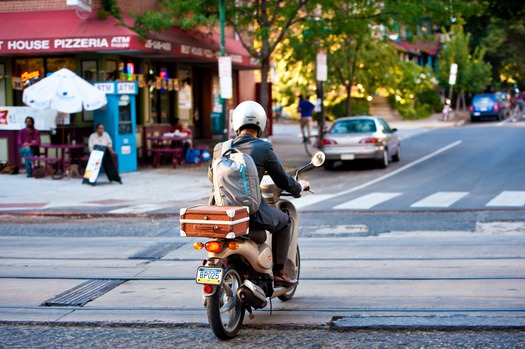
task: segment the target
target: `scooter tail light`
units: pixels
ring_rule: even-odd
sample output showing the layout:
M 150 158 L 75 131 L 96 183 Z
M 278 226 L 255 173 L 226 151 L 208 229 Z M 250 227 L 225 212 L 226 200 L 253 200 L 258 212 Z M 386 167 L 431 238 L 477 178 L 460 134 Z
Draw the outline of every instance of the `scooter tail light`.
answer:
M 221 251 L 223 246 L 221 242 L 217 241 L 208 241 L 207 243 L 206 241 L 205 247 L 206 251 L 214 253 Z
M 210 285 L 206 284 L 204 285 L 203 286 L 203 292 L 207 294 L 208 294 L 212 293 L 213 289 L 214 288 Z

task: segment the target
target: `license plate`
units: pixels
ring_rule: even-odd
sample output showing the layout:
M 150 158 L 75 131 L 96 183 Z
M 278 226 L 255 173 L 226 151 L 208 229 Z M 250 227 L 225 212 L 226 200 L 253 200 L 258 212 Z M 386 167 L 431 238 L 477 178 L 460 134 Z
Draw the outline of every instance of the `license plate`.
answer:
M 346 153 L 348 154 L 341 154 L 341 160 L 354 160 L 355 158 L 355 154 L 351 153 Z
M 202 284 L 220 284 L 222 280 L 223 273 L 223 269 L 221 268 L 205 267 L 199 267 L 197 270 L 196 281 L 197 283 Z
M 478 112 L 474 112 L 473 114 L 474 116 L 478 116 L 481 114 Z

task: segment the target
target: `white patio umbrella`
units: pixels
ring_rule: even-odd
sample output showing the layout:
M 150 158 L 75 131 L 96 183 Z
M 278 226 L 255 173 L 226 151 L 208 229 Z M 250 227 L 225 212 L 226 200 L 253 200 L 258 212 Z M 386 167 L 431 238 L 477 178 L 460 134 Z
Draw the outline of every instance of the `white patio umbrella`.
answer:
M 59 70 L 24 90 L 23 95 L 23 102 L 27 105 L 39 109 L 52 109 L 66 113 L 75 113 L 84 110 L 93 110 L 98 109 L 107 104 L 106 94 L 99 90 L 85 80 L 66 68 Z

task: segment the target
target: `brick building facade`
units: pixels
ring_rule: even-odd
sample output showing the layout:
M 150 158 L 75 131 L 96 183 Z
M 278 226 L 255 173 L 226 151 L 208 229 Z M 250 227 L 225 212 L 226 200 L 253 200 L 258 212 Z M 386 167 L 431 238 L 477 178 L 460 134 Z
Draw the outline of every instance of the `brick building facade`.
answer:
M 137 146 L 144 151 L 148 146 L 145 135 L 156 129 L 164 130 L 177 119 L 192 126 L 196 139 L 209 140 L 222 137 L 222 130 L 218 129 L 217 116 L 221 109 L 217 58 L 219 54 L 219 36 L 191 31 L 186 33 L 176 27 L 161 33 L 152 33 L 145 40 L 129 29 L 117 24 L 117 20 L 111 17 L 105 20 L 98 19 L 96 14 L 101 5 L 102 0 L 91 0 L 93 9 L 91 13 L 68 6 L 65 0 L 9 0 L 0 2 L 0 23 L 4 24 L 0 36 L 0 106 L 23 107 L 22 96 L 24 87 L 63 67 L 69 68 L 88 81 L 136 80 L 139 87 L 136 106 Z M 227 101 L 227 108 L 231 109 L 242 100 L 255 99 L 255 80 L 253 72 L 258 67 L 236 39 L 230 36 L 226 40 L 226 54 L 232 56 L 234 97 Z M 94 128 L 92 111 L 71 115 L 71 124 L 63 126 L 68 141 L 84 142 Z M 158 9 L 158 2 L 154 0 L 119 0 L 118 4 L 123 13 L 126 23 L 132 24 L 131 14 Z M 17 150 L 12 148 L 16 130 L 11 130 L 0 124 L 0 160 L 19 162 Z M 22 81 L 27 74 L 35 77 L 27 81 Z M 138 154 L 147 158 L 147 151 Z

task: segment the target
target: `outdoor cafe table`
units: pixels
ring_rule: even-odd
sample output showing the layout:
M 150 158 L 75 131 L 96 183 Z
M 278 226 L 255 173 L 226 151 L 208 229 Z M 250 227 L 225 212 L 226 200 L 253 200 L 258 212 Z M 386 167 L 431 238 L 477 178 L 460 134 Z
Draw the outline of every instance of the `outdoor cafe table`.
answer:
M 80 152 L 85 148 L 85 144 L 78 143 L 76 144 L 41 144 L 40 147 L 45 149 L 45 157 L 48 158 L 48 151 L 51 149 L 55 149 L 57 152 L 57 157 L 61 159 L 62 178 L 69 174 L 67 173 L 70 169 L 71 165 L 72 154 L 76 151 Z
M 183 160 L 183 150 L 185 141 L 191 140 L 191 136 L 175 136 L 177 135 L 170 136 L 161 135 L 157 136 L 149 136 L 148 138 L 151 142 L 151 146 L 149 150 L 153 153 L 153 167 L 158 167 L 160 154 L 172 154 L 173 157 L 172 160 L 173 167 L 175 168 L 177 163 L 181 164 Z

